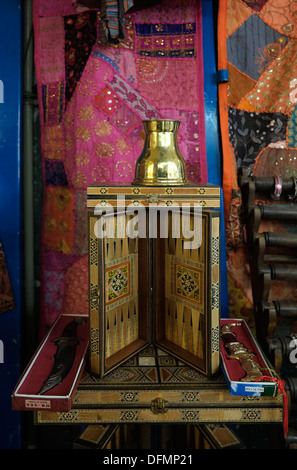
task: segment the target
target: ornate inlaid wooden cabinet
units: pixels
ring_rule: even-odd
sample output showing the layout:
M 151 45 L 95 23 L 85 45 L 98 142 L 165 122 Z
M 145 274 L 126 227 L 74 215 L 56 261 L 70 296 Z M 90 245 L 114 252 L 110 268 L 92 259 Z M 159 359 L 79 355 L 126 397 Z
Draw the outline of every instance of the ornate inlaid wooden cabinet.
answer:
M 93 186 L 88 188 L 87 201 L 89 212 L 89 271 L 90 361 L 92 373 L 102 377 L 152 342 L 206 375 L 217 372 L 219 365 L 220 249 L 220 188 L 213 185 L 201 186 L 156 187 L 138 186 Z

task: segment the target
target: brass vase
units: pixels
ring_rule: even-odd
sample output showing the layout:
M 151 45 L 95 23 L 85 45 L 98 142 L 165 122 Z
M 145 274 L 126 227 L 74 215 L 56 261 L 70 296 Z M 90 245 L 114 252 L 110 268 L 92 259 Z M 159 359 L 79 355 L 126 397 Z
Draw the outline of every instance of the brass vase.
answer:
M 179 121 L 171 120 L 163 120 L 149 120 L 143 121 L 146 136 L 143 150 L 136 163 L 134 185 L 162 186 L 179 185 L 184 185 L 188 183 L 186 173 L 185 162 L 178 148 L 177 139 L 177 133 L 180 123 Z

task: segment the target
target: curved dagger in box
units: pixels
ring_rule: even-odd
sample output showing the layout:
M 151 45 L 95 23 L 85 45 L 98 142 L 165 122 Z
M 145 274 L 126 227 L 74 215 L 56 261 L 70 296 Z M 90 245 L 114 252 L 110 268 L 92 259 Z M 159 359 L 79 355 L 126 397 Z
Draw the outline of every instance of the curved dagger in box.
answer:
M 263 373 L 259 364 L 253 360 L 254 354 L 249 351 L 242 343 L 238 342 L 237 337 L 235 333 L 231 331 L 232 327 L 242 325 L 239 323 L 234 322 L 225 324 L 221 328 L 221 337 L 225 348 L 228 353 L 227 359 L 235 359 L 239 361 L 242 368 L 246 374 L 240 381 L 253 381 L 263 376 Z
M 77 317 L 67 325 L 65 327 L 63 331 L 62 336 L 53 340 L 53 343 L 57 346 L 57 350 L 54 356 L 54 365 L 48 377 L 44 382 L 43 386 L 37 394 L 41 395 L 45 393 L 61 383 L 71 370 L 75 357 L 77 346 L 81 340 L 77 336 L 77 327 L 81 324 L 85 323 L 85 320 L 81 317 Z

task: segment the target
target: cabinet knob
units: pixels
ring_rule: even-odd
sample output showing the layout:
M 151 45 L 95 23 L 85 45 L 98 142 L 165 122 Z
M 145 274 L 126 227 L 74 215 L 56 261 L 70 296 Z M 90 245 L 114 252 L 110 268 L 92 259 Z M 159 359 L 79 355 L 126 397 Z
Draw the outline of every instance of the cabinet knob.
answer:
M 155 414 L 163 414 L 167 412 L 168 410 L 169 409 L 165 406 L 169 403 L 167 401 L 161 398 L 157 398 L 151 401 L 151 411 Z

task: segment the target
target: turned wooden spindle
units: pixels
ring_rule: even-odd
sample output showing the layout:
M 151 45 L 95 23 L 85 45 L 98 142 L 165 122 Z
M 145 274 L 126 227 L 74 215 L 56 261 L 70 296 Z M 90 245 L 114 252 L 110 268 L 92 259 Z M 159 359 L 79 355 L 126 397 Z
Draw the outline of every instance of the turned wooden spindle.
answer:
M 280 371 L 282 365 L 284 360 L 289 360 L 292 352 L 295 358 L 294 352 L 296 348 L 296 341 L 293 334 L 287 336 L 270 338 L 268 343 L 269 345 L 269 355 L 277 371 Z
M 284 319 L 295 320 L 297 319 L 297 302 L 291 301 L 262 301 L 258 306 L 256 310 L 261 328 L 261 338 L 268 338 L 274 336 L 276 332 L 279 319 L 284 318 Z

